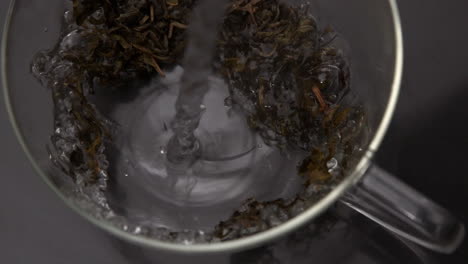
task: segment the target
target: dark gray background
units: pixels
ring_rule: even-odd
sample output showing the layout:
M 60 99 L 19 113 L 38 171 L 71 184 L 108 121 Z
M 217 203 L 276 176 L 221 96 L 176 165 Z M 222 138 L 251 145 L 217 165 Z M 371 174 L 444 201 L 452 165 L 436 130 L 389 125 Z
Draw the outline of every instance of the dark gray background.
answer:
M 405 42 L 405 72 L 401 96 L 395 118 L 378 157 L 380 165 L 401 177 L 408 183 L 449 209 L 468 224 L 468 163 L 466 154 L 468 145 L 468 33 L 467 0 L 438 1 L 434 0 L 413 0 L 409 1 L 399 1 L 403 23 Z M 0 263 L 16 264 L 21 263 L 77 264 L 86 263 L 112 264 L 129 263 L 117 251 L 106 235 L 71 211 L 53 194 L 33 171 L 17 143 L 7 119 L 3 103 L 0 109 Z M 431 255 L 432 263 L 468 263 L 468 244 L 466 244 L 452 256 Z M 3 21 L 8 0 L 0 0 L 0 20 Z M 374 260 L 367 263 L 380 263 Z

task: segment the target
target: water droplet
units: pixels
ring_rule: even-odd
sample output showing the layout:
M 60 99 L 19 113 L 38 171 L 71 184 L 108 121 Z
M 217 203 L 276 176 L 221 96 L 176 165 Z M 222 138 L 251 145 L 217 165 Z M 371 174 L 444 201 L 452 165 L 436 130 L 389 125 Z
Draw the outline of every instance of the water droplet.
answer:
M 44 32 L 48 32 L 48 28 L 46 26 L 43 30 Z
M 129 174 L 127 173 L 124 174 L 125 177 L 129 177 Z
M 328 166 L 326 167 L 330 170 L 334 170 L 338 165 L 338 161 L 334 158 L 333 158 L 329 160 L 326 165 Z
M 140 234 L 141 232 L 141 227 L 136 227 L 134 233 L 136 234 Z
M 348 126 L 349 127 L 355 127 L 356 125 L 356 121 L 354 120 L 350 120 L 350 122 L 349 120 L 347 124 Z
M 167 151 L 165 147 L 161 146 L 160 149 L 160 154 L 162 155 L 166 155 L 167 153 Z
M 65 21 L 69 24 L 73 21 L 73 13 L 70 11 L 66 11 L 64 14 Z
M 205 110 L 206 108 L 207 107 L 203 104 L 201 104 L 200 107 L 200 109 Z
M 318 79 L 321 84 L 324 84 L 327 78 L 327 75 L 324 73 L 322 73 L 318 75 Z

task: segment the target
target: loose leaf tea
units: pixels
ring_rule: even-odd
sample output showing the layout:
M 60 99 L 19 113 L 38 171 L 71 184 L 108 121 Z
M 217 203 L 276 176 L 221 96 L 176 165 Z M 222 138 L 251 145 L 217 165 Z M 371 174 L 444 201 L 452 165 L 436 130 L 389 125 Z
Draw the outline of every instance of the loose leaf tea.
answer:
M 217 236 L 224 240 L 250 235 L 273 227 L 296 215 L 297 208 L 306 208 L 331 191 L 330 187 L 344 176 L 341 172 L 332 175 L 329 162 L 336 161 L 337 154 L 346 157 L 353 155 L 364 121 L 363 110 L 342 105 L 343 98 L 349 91 L 349 67 L 341 51 L 331 45 L 337 34 L 330 29 L 320 30 L 314 18 L 309 15 L 307 10 L 290 7 L 275 0 L 240 0 L 233 3 L 225 20 L 221 33 L 219 44 L 219 69 L 229 82 L 232 102 L 241 106 L 249 116 L 250 126 L 259 132 L 266 143 L 282 148 L 298 148 L 311 153 L 298 168 L 298 173 L 304 178 L 306 191 L 301 193 L 294 200 L 280 200 L 269 202 L 249 201 L 228 220 L 221 223 L 216 227 Z M 347 168 L 346 158 L 340 158 L 342 168 Z
M 304 10 L 289 7 L 276 0 L 235 1 L 226 19 L 222 30 L 219 48 L 220 52 L 221 70 L 229 82 L 233 101 L 243 106 L 245 101 L 255 102 L 255 108 L 246 110 L 250 117 L 250 123 L 262 136 L 266 142 L 284 147 L 290 145 L 308 151 L 325 144 L 327 140 L 326 129 L 326 116 L 332 117 L 334 109 L 338 107 L 343 97 L 349 90 L 349 69 L 344 57 L 339 50 L 330 45 L 336 34 L 330 29 L 321 31 L 313 18 Z
M 86 73 L 86 80 L 91 88 L 96 83 L 106 86 L 117 84 L 114 80 L 120 81 L 154 74 L 165 75 L 162 67 L 174 65 L 182 56 L 186 44 L 185 31 L 190 11 L 193 5 L 193 0 L 175 1 L 158 0 L 154 1 L 146 0 L 112 0 L 73 0 L 73 16 L 76 27 L 76 42 L 85 45 L 78 50 L 65 51 L 63 56 L 80 66 L 81 70 Z
M 249 200 L 227 220 L 218 224 L 212 235 L 206 234 L 206 240 L 227 240 L 257 233 L 280 224 L 297 215 L 323 197 L 343 179 L 346 170 L 353 165 L 351 158 L 359 151 L 366 116 L 361 107 L 344 103 L 345 96 L 350 92 L 350 73 L 348 64 L 342 52 L 333 45 L 336 34 L 331 28 L 321 29 L 306 8 L 286 5 L 279 0 L 233 0 L 226 8 L 226 15 L 219 34 L 213 71 L 224 78 L 229 87 L 228 105 L 238 106 L 248 118 L 249 126 L 259 134 L 265 143 L 285 151 L 291 149 L 308 153 L 297 169 L 297 174 L 303 178 L 304 188 L 295 198 L 266 201 Z M 157 76 L 164 79 L 166 71 L 181 63 L 187 43 L 187 29 L 191 12 L 197 0 L 73 0 L 72 15 L 65 22 L 66 31 L 53 51 L 39 53 L 33 62 L 33 73 L 46 86 L 51 88 L 54 105 L 55 131 L 52 137 L 52 161 L 80 186 L 97 186 L 101 192 L 106 192 L 109 165 L 104 151 L 107 143 L 112 142 L 112 123 L 104 117 L 90 101 L 96 89 L 126 89 L 125 82 Z M 107 208 L 106 197 L 101 194 L 97 202 Z M 173 233 L 168 233 L 167 237 L 174 237 Z

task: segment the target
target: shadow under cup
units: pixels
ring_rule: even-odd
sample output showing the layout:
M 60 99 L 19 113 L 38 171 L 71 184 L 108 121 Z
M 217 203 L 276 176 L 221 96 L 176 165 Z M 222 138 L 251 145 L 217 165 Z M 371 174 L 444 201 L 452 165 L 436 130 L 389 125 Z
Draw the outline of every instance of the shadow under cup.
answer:
M 122 221 L 107 222 L 108 212 L 74 191 L 73 183 L 52 165 L 46 146 L 50 141 L 50 137 L 53 132 L 53 104 L 49 90 L 41 86 L 30 72 L 32 59 L 38 52 L 55 46 L 60 36 L 62 22 L 67 2 L 62 0 L 49 0 L 46 4 L 38 0 L 17 0 L 12 2 L 4 38 L 3 55 L 4 86 L 7 103 L 19 139 L 32 162 L 39 173 L 50 186 L 73 208 L 93 222 L 113 233 L 133 241 L 162 248 L 177 250 L 187 250 L 182 246 L 165 243 L 126 232 L 127 225 Z M 191 246 L 191 250 L 215 250 L 240 248 L 266 241 L 292 230 L 321 212 L 334 202 L 345 189 L 361 176 L 368 163 L 368 159 L 377 148 L 388 124 L 395 102 L 401 70 L 398 64 L 398 57 L 402 52 L 397 45 L 397 34 L 399 27 L 395 20 L 396 6 L 388 1 L 362 0 L 349 1 L 333 0 L 310 1 L 311 11 L 322 28 L 330 24 L 339 34 L 338 46 L 343 49 L 350 64 L 351 74 L 351 90 L 365 106 L 370 134 L 368 152 L 357 158 L 362 160 L 354 169 L 350 170 L 349 177 L 326 198 L 303 214 L 287 223 L 258 235 L 243 239 L 224 243 L 220 246 L 210 245 Z M 289 1 L 296 4 L 302 1 Z

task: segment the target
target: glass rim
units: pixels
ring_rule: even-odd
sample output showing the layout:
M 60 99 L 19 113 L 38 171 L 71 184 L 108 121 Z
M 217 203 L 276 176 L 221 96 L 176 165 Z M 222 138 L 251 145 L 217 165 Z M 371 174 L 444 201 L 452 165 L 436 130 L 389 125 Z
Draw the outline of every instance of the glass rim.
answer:
M 7 13 L 3 31 L 0 55 L 0 60 L 3 91 L 6 108 L 9 119 L 18 141 L 34 169 L 51 189 L 64 201 L 67 206 L 92 223 L 114 235 L 127 241 L 162 250 L 184 253 L 209 253 L 232 252 L 254 247 L 282 236 L 309 222 L 327 209 L 340 198 L 342 194 L 362 178 L 369 166 L 374 155 L 382 141 L 390 124 L 398 99 L 403 71 L 403 37 L 400 17 L 396 0 L 388 0 L 394 24 L 395 44 L 395 62 L 394 73 L 391 91 L 385 112 L 376 132 L 363 157 L 355 167 L 352 173 L 322 199 L 299 215 L 278 226 L 250 236 L 223 242 L 204 244 L 192 244 L 188 245 L 166 242 L 129 233 L 103 220 L 97 218 L 85 212 L 63 194 L 52 182 L 41 168 L 31 153 L 18 126 L 11 102 L 6 68 L 7 62 L 8 39 L 12 17 L 15 10 L 16 0 L 11 0 Z

